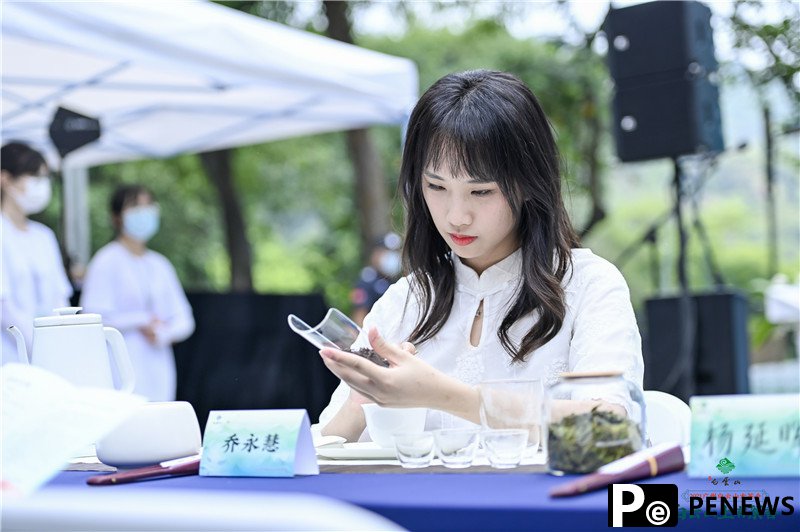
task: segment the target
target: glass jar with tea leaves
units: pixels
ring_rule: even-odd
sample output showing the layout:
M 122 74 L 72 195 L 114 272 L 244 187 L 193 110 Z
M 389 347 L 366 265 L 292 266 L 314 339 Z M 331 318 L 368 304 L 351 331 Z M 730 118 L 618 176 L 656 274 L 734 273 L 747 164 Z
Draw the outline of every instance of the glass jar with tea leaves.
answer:
M 548 456 L 548 467 L 552 474 L 577 473 L 590 473 L 604 465 L 641 449 L 644 445 L 645 410 L 643 396 L 638 387 L 623 378 L 621 372 L 585 372 L 581 373 L 562 373 L 559 380 L 546 390 L 543 409 L 544 443 Z

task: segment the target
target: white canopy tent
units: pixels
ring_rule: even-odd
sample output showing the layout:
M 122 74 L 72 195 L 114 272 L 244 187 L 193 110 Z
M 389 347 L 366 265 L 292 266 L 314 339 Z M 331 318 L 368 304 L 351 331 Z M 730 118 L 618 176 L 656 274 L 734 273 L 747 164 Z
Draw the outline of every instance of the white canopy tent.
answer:
M 88 258 L 88 215 L 85 207 L 86 167 L 139 158 L 159 158 L 377 124 L 403 124 L 417 97 L 418 80 L 416 66 L 408 59 L 389 56 L 291 28 L 215 4 L 199 1 L 163 2 L 117 1 L 113 2 L 4 2 L 2 6 L 2 140 L 24 140 L 44 152 L 52 166 L 59 167 L 58 154 L 48 138 L 48 127 L 59 106 L 99 119 L 102 131 L 100 139 L 67 155 L 63 163 L 67 215 L 66 240 L 71 258 L 83 261 Z

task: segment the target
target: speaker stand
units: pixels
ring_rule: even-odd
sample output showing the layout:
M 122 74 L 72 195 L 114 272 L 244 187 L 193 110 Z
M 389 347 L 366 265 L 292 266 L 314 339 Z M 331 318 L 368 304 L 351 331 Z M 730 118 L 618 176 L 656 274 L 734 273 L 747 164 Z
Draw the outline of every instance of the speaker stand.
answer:
M 679 283 L 679 302 L 680 350 L 677 354 L 676 363 L 659 389 L 672 392 L 680 397 L 691 397 L 695 392 L 695 362 L 694 351 L 696 332 L 696 309 L 690 293 L 686 268 L 686 260 L 688 239 L 684 221 L 682 204 L 684 195 L 683 186 L 683 174 L 679 159 L 673 156 L 673 176 L 674 210 L 678 232 L 678 256 L 676 264 L 676 271 Z
M 657 291 L 661 293 L 659 260 L 657 248 L 657 231 L 674 217 L 678 231 L 678 254 L 676 264 L 676 271 L 679 284 L 677 321 L 679 338 L 678 348 L 671 359 L 672 365 L 665 377 L 658 382 L 650 382 L 654 389 L 670 393 L 687 399 L 697 391 L 697 367 L 699 362 L 696 358 L 698 337 L 698 327 L 696 303 L 690 292 L 687 270 L 687 253 L 688 237 L 684 206 L 686 200 L 690 198 L 693 211 L 693 225 L 698 235 L 706 264 L 709 269 L 716 291 L 721 293 L 726 285 L 723 275 L 714 258 L 711 242 L 700 217 L 699 208 L 696 197 L 702 187 L 704 180 L 699 180 L 691 190 L 687 189 L 685 172 L 680 160 L 677 156 L 671 159 L 673 163 L 673 177 L 672 181 L 673 201 L 670 209 L 654 220 L 638 239 L 624 249 L 615 261 L 618 268 L 622 269 L 624 265 L 638 250 L 646 245 L 651 246 L 650 261 L 650 268 L 654 286 Z
M 654 247 L 656 240 L 653 235 L 658 228 L 674 216 L 678 232 L 678 255 L 676 263 L 676 270 L 679 286 L 677 323 L 679 332 L 679 348 L 669 372 L 663 380 L 655 386 L 656 390 L 663 391 L 687 399 L 696 392 L 695 376 L 696 372 L 695 348 L 696 338 L 696 307 L 690 292 L 686 265 L 688 236 L 686 231 L 683 212 L 684 186 L 683 171 L 678 157 L 673 157 L 673 175 L 672 186 L 674 195 L 672 208 L 652 224 L 643 238 L 627 249 L 621 254 L 620 259 L 626 259 L 641 245 L 649 241 Z M 617 264 L 621 269 L 621 263 L 618 259 Z
M 675 216 L 678 232 L 678 253 L 676 268 L 679 285 L 679 300 L 677 321 L 680 333 L 679 349 L 669 372 L 663 380 L 655 386 L 656 390 L 667 392 L 683 398 L 689 398 L 695 391 L 695 365 L 696 311 L 694 301 L 690 294 L 686 264 L 688 235 L 685 228 L 683 208 L 683 200 L 685 195 L 683 173 L 678 157 L 673 157 L 673 206 L 654 221 L 641 237 L 622 252 L 614 263 L 621 269 L 640 247 L 646 244 L 651 244 L 651 274 L 656 289 L 660 291 L 658 258 L 657 251 L 657 233 L 659 228 Z

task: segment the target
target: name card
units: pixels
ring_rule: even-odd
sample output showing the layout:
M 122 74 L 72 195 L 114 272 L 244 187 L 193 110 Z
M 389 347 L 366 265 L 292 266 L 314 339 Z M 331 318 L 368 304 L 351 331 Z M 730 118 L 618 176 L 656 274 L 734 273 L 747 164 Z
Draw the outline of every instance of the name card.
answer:
M 320 473 L 313 444 L 307 412 L 302 409 L 282 410 L 247 410 L 211 411 L 206 426 L 199 474 L 203 476 L 256 477 L 291 477 L 295 475 L 316 475 Z
M 719 476 L 744 477 L 800 477 L 800 394 L 777 395 L 751 395 L 697 396 L 690 399 L 692 414 L 691 439 L 691 458 L 687 476 L 703 478 Z

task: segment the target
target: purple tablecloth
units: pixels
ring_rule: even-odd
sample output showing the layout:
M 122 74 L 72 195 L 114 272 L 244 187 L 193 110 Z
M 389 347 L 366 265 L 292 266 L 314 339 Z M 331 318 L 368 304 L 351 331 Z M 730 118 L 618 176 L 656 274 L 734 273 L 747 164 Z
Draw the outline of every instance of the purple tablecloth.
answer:
M 345 501 L 373 511 L 411 530 L 594 530 L 607 528 L 607 490 L 603 490 L 571 498 L 553 499 L 548 496 L 549 489 L 565 480 L 544 474 L 427 474 L 423 473 L 403 474 L 322 474 L 317 476 L 282 479 L 258 478 L 177 477 L 108 487 L 88 487 L 84 482 L 92 473 L 65 472 L 53 479 L 48 486 L 71 486 L 89 493 L 93 490 L 155 490 L 164 488 L 194 490 L 227 490 L 311 493 Z M 800 479 L 790 479 L 742 479 L 737 491 L 765 492 L 771 496 L 792 496 L 795 512 L 791 515 L 778 515 L 772 519 L 742 517 L 724 518 L 709 516 L 687 518 L 682 510 L 678 530 L 800 530 Z M 652 483 L 677 484 L 681 506 L 688 509 L 688 493 L 710 493 L 734 489 L 719 485 L 715 486 L 705 479 L 688 479 L 683 472 L 655 478 Z

